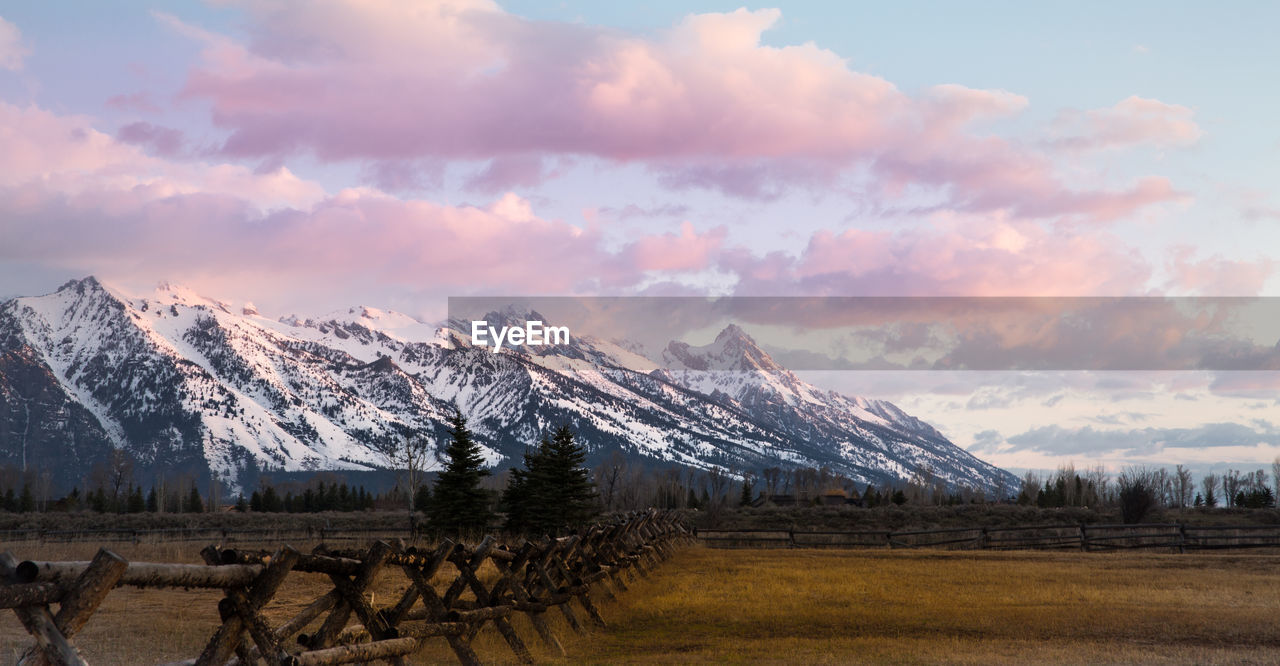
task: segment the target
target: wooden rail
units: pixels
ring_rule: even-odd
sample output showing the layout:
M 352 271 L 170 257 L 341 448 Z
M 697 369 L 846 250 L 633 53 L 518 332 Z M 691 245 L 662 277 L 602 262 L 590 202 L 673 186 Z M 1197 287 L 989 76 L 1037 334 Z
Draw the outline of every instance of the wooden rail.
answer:
M 231 528 L 209 527 L 178 527 L 141 529 L 121 528 L 81 529 L 45 529 L 37 528 L 0 530 L 0 543 L 38 542 L 43 543 L 138 543 L 143 541 L 154 542 L 207 542 L 213 540 L 224 542 L 246 542 L 318 540 L 327 542 L 340 541 L 371 541 L 380 538 L 410 538 L 417 536 L 407 528 L 384 527 L 306 528 Z
M 1150 523 L 1118 525 L 1031 525 L 1023 526 L 946 528 L 896 531 L 876 530 L 831 531 L 777 530 L 696 530 L 696 540 L 703 545 L 720 548 L 928 548 L 1014 550 L 1054 550 L 1105 551 L 1127 549 L 1152 549 L 1179 552 L 1228 549 L 1280 548 L 1280 525 L 1228 525 L 1200 526 L 1175 523 Z
M 306 555 L 287 545 L 272 552 L 210 546 L 201 551 L 205 565 L 128 562 L 103 548 L 91 562 L 19 562 L 8 552 L 0 554 L 0 608 L 12 608 L 35 642 L 18 661 L 28 664 L 85 664 L 71 640 L 110 591 L 119 585 L 221 589 L 225 594 L 217 606 L 222 622 L 198 657 L 177 663 L 196 666 L 236 664 L 323 665 L 382 661 L 400 665 L 427 640 L 444 639 L 462 664 L 481 663 L 470 644 L 483 626 L 492 624 L 521 663 L 533 663 L 533 657 L 509 618 L 524 613 L 547 648 L 564 657 L 564 649 L 543 616 L 555 608 L 577 633 L 607 626 L 592 595 L 610 598 L 627 589 L 626 581 L 648 573 L 692 537 L 676 513 L 652 510 L 588 528 L 573 536 L 503 545 L 491 536 L 473 546 L 446 540 L 429 551 L 381 541 L 366 549 L 332 550 L 323 545 Z M 262 613 L 289 575 L 322 575 L 333 588 L 312 600 L 291 619 L 272 627 Z M 394 604 L 374 607 L 367 591 L 380 575 L 401 575 L 406 584 Z M 487 584 L 478 570 L 489 561 L 497 568 L 498 577 Z M 442 588 L 432 584 L 433 578 L 451 581 Z

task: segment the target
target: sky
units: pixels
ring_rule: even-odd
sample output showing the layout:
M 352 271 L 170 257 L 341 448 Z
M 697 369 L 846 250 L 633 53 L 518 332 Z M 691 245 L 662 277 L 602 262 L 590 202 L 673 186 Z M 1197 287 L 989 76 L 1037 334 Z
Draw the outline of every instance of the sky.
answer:
M 997 296 L 1280 296 L 1280 197 L 1274 187 L 1280 172 L 1280 44 L 1269 34 L 1280 12 L 1276 3 L 844 3 L 352 2 L 23 3 L 0 6 L 0 298 L 50 292 L 67 279 L 89 275 L 138 291 L 167 280 L 231 302 L 253 301 L 264 314 L 318 313 L 363 303 L 438 319 L 449 295 Z M 896 400 L 978 455 L 1010 468 L 1188 462 L 1205 467 L 1267 465 L 1280 451 L 1280 382 L 1273 373 L 993 374 L 954 373 L 818 373 L 824 386 Z

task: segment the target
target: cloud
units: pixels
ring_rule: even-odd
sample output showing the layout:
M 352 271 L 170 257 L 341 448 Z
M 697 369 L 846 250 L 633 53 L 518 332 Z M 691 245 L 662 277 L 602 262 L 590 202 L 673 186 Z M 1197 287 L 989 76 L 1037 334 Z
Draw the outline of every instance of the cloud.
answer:
M 16 25 L 0 17 L 0 69 L 6 69 L 19 72 L 23 67 L 24 61 L 31 51 L 23 43 L 21 32 Z
M 931 217 L 932 228 L 895 231 L 871 231 L 855 229 L 816 232 L 798 257 L 774 252 L 761 256 L 745 252 L 727 253 L 722 262 L 725 269 L 741 276 L 737 292 L 746 295 L 856 295 L 882 296 L 943 295 L 1002 296 L 1129 294 L 1141 292 L 1152 271 L 1136 251 L 1106 233 L 1052 229 L 1004 215 L 985 216 L 938 213 Z
M 0 103 L 0 178 L 0 261 L 29 262 L 131 278 L 221 276 L 232 281 L 237 274 L 261 287 L 263 274 L 314 290 L 362 280 L 404 290 L 430 285 L 436 295 L 476 290 L 571 293 L 636 287 L 653 272 L 675 275 L 710 265 L 728 233 L 723 227 L 702 232 L 686 221 L 678 233 L 639 235 L 611 248 L 599 230 L 539 217 L 527 200 L 509 192 L 484 205 L 446 205 L 418 199 L 401 199 L 373 189 L 348 189 L 332 194 L 281 167 L 255 172 L 238 165 L 167 160 L 182 145 L 179 133 L 145 123 L 126 125 L 115 138 L 94 129 L 85 118 Z
M 1030 102 L 1016 93 L 944 84 L 911 95 L 880 77 L 856 71 L 841 56 L 810 43 L 780 47 L 763 45 L 761 36 L 781 19 L 777 9 L 691 15 L 669 28 L 644 37 L 607 27 L 526 20 L 487 2 L 443 2 L 410 4 L 341 2 L 302 6 L 246 1 L 250 38 L 244 43 L 163 17 L 164 21 L 205 46 L 202 61 L 189 74 L 182 95 L 209 101 L 215 124 L 230 133 L 221 150 L 232 158 L 275 158 L 302 153 L 324 160 L 397 164 L 420 159 L 486 162 L 469 186 L 493 193 L 550 177 L 538 158 L 583 156 L 647 166 L 664 186 L 675 189 L 708 188 L 745 199 L 774 199 L 796 187 L 826 189 L 857 172 L 874 179 L 873 195 L 896 199 L 921 188 L 953 209 L 977 212 L 1008 210 L 1025 217 L 1077 216 L 1110 220 L 1150 205 L 1183 198 L 1167 180 L 1150 177 L 1112 188 L 1074 189 L 1057 175 L 1052 154 L 977 130 L 982 123 L 1020 113 Z M 1178 128 L 1178 106 L 1152 112 L 1150 101 L 1133 98 L 1096 118 L 1085 115 L 1112 142 L 1153 115 Z
M 1155 455 L 1170 449 L 1182 449 L 1230 447 L 1280 446 L 1280 435 L 1273 430 L 1259 430 L 1244 425 L 1232 423 L 1211 423 L 1192 428 L 1147 428 L 1122 430 L 1116 429 L 1099 430 L 1089 426 L 1073 429 L 1055 425 L 1040 427 L 1005 439 L 1009 448 L 1003 452 L 1025 451 L 1064 456 L 1075 455 L 1095 455 L 1117 452 L 1129 455 Z
M 1265 283 L 1276 271 L 1277 261 L 1262 256 L 1255 261 L 1231 260 L 1216 256 L 1205 259 L 1195 259 L 1195 248 L 1188 246 L 1177 246 L 1169 254 L 1168 269 L 1171 276 L 1167 285 L 1169 290 L 1184 293 L 1211 293 L 1219 295 L 1233 295 L 1248 296 L 1260 293 Z
M 1111 107 L 1086 111 L 1067 111 L 1060 113 L 1054 124 L 1056 137 L 1050 142 L 1055 146 L 1077 151 L 1114 149 L 1146 144 L 1164 148 L 1191 146 L 1203 136 L 1203 132 L 1194 119 L 1195 113 L 1191 108 L 1154 99 L 1131 96 Z
M 138 121 L 128 124 L 120 128 L 117 133 L 117 139 L 126 143 L 143 146 L 149 149 L 150 153 L 166 157 L 176 156 L 181 150 L 183 146 L 183 133 L 176 129 L 154 125 L 150 123 Z
M 36 106 L 20 107 L 0 102 L 0 126 L 9 131 L 0 134 L 0 186 L 16 187 L 39 200 L 45 194 L 72 195 L 92 192 L 109 213 L 115 197 L 151 200 L 181 194 L 228 195 L 256 208 L 311 205 L 323 196 L 323 188 L 299 178 L 283 167 L 258 174 L 240 165 L 175 162 L 146 152 L 139 147 L 96 130 L 86 117 L 58 115 Z M 122 134 L 154 147 L 181 141 L 167 130 L 143 123 L 125 127 Z

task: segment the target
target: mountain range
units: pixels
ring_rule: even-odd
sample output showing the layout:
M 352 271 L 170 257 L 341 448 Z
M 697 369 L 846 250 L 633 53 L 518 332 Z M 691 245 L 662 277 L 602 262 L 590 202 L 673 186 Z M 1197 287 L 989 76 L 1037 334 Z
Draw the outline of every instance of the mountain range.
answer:
M 443 443 L 447 435 L 445 420 L 456 405 L 467 417 L 489 465 L 510 466 L 551 427 L 565 422 L 575 429 L 593 464 L 618 452 L 640 465 L 755 470 L 771 466 L 823 466 L 861 482 L 901 481 L 924 467 L 949 487 L 1013 488 L 1016 478 L 957 447 L 933 427 L 886 401 L 847 396 L 808 384 L 774 361 L 743 329 L 730 324 L 709 345 L 693 346 L 677 340 L 652 355 L 632 343 L 576 336 L 566 345 L 506 348 L 499 353 L 469 344 L 470 323 L 451 320 L 435 326 L 395 312 L 360 306 L 318 317 L 270 319 L 248 306 L 235 307 L 169 284 L 144 297 L 129 296 L 90 277 L 69 282 L 50 295 L 12 299 L 0 305 L 0 466 L 51 471 L 60 485 L 76 484 L 115 448 L 127 450 L 145 473 L 183 472 L 223 481 L 234 491 L 256 471 L 374 470 L 388 467 L 386 450 L 412 433 Z M 489 325 L 521 325 L 542 315 L 510 310 L 488 314 Z

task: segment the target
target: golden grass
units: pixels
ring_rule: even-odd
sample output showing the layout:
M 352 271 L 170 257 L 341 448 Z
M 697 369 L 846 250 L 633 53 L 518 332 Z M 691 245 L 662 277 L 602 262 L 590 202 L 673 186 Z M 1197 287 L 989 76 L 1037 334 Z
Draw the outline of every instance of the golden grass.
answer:
M 586 663 L 725 662 L 750 663 L 1025 663 L 1035 661 L 1081 663 L 1274 663 L 1280 644 L 1280 559 L 1270 554 L 1191 555 L 835 550 L 716 550 L 689 547 L 612 603 L 595 596 L 610 627 L 577 637 L 555 610 L 547 615 L 570 657 L 562 659 L 548 653 L 523 617 L 513 618 L 518 631 L 541 662 Z M 197 655 L 216 626 L 216 592 L 133 590 L 116 590 L 77 640 L 93 663 L 147 663 Z M 267 614 L 274 623 L 327 589 L 321 576 L 294 575 Z M 0 617 L 0 662 L 11 661 L 14 649 L 28 641 L 11 612 Z M 476 651 L 485 662 L 512 663 L 511 652 L 491 626 L 475 642 Z M 389 604 L 404 583 L 398 575 L 383 577 L 374 593 L 378 604 Z M 434 640 L 417 657 L 423 663 L 455 661 L 443 640 Z M 126 558 L 156 560 L 167 544 L 118 549 Z M 87 559 L 93 551 L 39 555 L 47 559 Z

